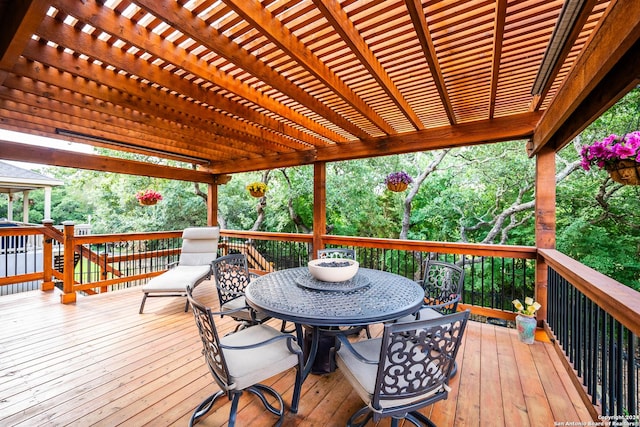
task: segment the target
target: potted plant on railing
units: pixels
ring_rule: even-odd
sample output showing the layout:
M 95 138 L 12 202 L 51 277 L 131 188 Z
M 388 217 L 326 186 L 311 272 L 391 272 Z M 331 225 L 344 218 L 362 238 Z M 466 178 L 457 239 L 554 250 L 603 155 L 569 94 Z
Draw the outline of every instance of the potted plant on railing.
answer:
M 402 171 L 390 173 L 386 178 L 384 182 L 389 190 L 395 192 L 401 192 L 407 189 L 408 185 L 414 181 L 407 173 Z
M 590 145 L 583 146 L 581 153 L 582 159 L 581 166 L 588 171 L 592 166 L 596 166 L 609 172 L 611 179 L 619 183 L 627 185 L 640 185 L 640 131 L 635 131 L 627 134 L 622 137 L 612 134 L 600 141 L 596 141 Z
M 150 189 L 138 191 L 135 197 L 141 205 L 155 205 L 158 201 L 162 200 L 162 195 L 158 192 Z
M 525 306 L 517 299 L 512 301 L 513 304 L 518 314 L 516 317 L 516 326 L 518 333 L 519 340 L 524 343 L 529 344 L 533 344 L 535 336 L 535 332 L 537 324 L 535 317 L 535 313 L 541 308 L 540 304 L 530 297 L 525 297 Z
M 254 182 L 246 186 L 246 188 L 250 193 L 253 197 L 258 197 L 256 198 L 262 197 L 264 196 L 267 189 L 267 185 L 265 183 L 261 182 Z

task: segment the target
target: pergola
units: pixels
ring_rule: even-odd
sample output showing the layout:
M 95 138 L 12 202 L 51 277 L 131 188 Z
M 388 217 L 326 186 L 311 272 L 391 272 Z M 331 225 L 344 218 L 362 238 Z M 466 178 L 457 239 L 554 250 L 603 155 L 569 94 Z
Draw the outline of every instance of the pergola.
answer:
M 537 158 L 537 246 L 553 246 L 555 215 L 554 154 L 640 81 L 640 3 L 636 0 L 371 0 L 245 0 L 102 0 L 81 2 L 74 0 L 0 0 L 0 127 L 186 162 L 184 169 L 96 156 L 82 155 L 0 141 L 0 158 L 63 166 L 160 177 L 208 183 L 210 222 L 216 223 L 217 185 L 227 181 L 227 174 L 314 163 L 316 200 L 323 201 L 325 162 L 513 140 L 526 140 L 526 151 Z M 314 224 L 323 231 L 323 203 L 316 204 Z

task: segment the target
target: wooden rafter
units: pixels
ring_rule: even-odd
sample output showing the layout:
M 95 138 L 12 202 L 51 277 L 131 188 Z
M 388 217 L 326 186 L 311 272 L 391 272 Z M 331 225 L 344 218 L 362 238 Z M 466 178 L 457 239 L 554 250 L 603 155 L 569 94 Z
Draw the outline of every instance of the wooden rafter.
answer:
M 334 0 L 313 0 L 316 6 L 339 34 L 344 42 L 349 45 L 354 54 L 358 57 L 364 67 L 370 72 L 373 77 L 384 90 L 390 98 L 392 103 L 396 105 L 405 117 L 410 120 L 415 129 L 424 129 L 424 126 L 395 84 L 373 53 L 357 30 L 352 24 L 338 2 Z
M 226 4 L 248 22 L 264 34 L 286 54 L 293 58 L 306 69 L 345 101 L 358 111 L 381 130 L 387 134 L 396 134 L 395 130 L 388 124 L 352 90 L 311 52 L 306 46 L 266 9 L 261 4 L 252 2 L 239 2 L 231 0 L 224 0 Z
M 405 0 L 406 5 L 416 30 L 416 35 L 420 41 L 423 53 L 429 65 L 434 81 L 434 83 L 439 94 L 451 126 L 457 123 L 451 102 L 446 87 L 435 49 L 422 7 L 422 0 Z

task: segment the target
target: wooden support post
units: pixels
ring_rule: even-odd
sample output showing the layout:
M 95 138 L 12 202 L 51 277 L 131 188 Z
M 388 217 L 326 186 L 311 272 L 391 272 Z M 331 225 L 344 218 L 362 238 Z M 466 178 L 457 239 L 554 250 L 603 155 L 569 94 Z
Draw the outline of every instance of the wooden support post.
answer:
M 218 212 L 218 186 L 223 185 L 227 183 L 232 179 L 232 175 L 216 175 L 214 178 L 214 183 L 208 185 L 208 190 L 207 217 L 207 224 L 210 226 L 215 226 L 219 225 L 217 214 Z
M 41 291 L 52 291 L 55 287 L 53 280 L 53 251 L 52 238 L 45 235 L 43 237 L 43 281 L 41 285 Z M 53 221 L 49 219 L 42 220 L 42 222 L 45 227 L 53 229 Z
M 310 255 L 310 259 L 315 259 L 318 250 L 324 248 L 324 243 L 322 237 L 326 232 L 326 162 L 316 162 L 314 165 L 314 189 L 313 232 L 313 243 L 312 252 Z
M 218 225 L 217 211 L 218 211 L 218 184 L 208 184 L 208 197 L 207 210 L 207 224 L 210 226 L 214 226 Z
M 536 155 L 536 181 L 535 186 L 536 190 L 535 207 L 535 239 L 537 248 L 554 249 L 556 242 L 556 212 L 555 151 L 551 148 L 544 148 Z M 542 306 L 537 315 L 539 327 L 547 318 L 547 292 L 548 276 L 547 265 L 542 257 L 537 257 L 535 276 L 535 298 Z
M 74 281 L 74 271 L 75 267 L 74 262 L 74 249 L 75 245 L 74 240 L 74 221 L 63 221 L 64 231 L 63 237 L 64 243 L 64 260 L 63 283 L 63 292 L 61 295 L 61 303 L 65 304 L 76 302 L 76 294 L 73 289 Z

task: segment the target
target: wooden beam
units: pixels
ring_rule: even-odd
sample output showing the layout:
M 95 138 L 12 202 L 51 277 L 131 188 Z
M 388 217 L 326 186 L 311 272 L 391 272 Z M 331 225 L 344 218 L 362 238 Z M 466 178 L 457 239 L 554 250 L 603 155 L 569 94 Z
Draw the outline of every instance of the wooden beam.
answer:
M 527 112 L 519 115 L 486 120 L 405 133 L 392 136 L 386 136 L 365 141 L 357 141 L 347 145 L 343 144 L 309 151 L 246 161 L 235 161 L 228 163 L 214 162 L 207 168 L 214 173 L 234 173 L 293 166 L 321 161 L 325 162 L 356 159 L 414 152 L 475 145 L 516 140 L 528 140 L 533 134 L 534 128 L 543 113 L 537 112 Z
M 93 155 L 54 149 L 40 146 L 23 144 L 8 141 L 0 140 L 0 151 L 3 159 L 8 160 L 37 163 L 63 167 L 69 167 L 73 168 L 151 177 L 211 184 L 215 183 L 215 176 L 206 172 L 152 164 L 124 159 Z
M 640 39 L 600 82 L 585 99 L 569 116 L 567 120 L 560 127 L 546 145 L 557 151 L 565 146 L 591 123 L 603 114 L 628 92 L 640 84 Z M 531 151 L 531 143 L 527 149 Z
M 431 36 L 423 9 L 421 0 L 404 0 L 412 20 L 426 60 L 429 66 L 433 80 L 448 118 L 451 125 L 455 125 L 457 122 L 451 101 L 446 88 L 446 85 Z M 501 0 L 501 2 L 506 2 L 506 0 Z
M 628 88 L 638 77 L 638 68 L 632 69 L 628 75 L 615 74 L 622 81 L 614 82 L 607 80 L 607 75 L 616 67 L 629 69 L 640 54 L 637 43 L 640 38 L 640 2 L 636 0 L 619 0 L 612 3 L 600 26 L 566 78 L 564 83 L 555 96 L 553 102 L 545 112 L 536 129 L 528 151 L 531 156 L 537 153 L 548 143 L 556 149 L 560 149 L 569 142 L 575 132 L 564 131 L 562 139 L 557 138 L 560 129 L 567 125 L 572 115 L 580 108 L 593 111 L 602 108 L 582 107 L 595 101 L 601 107 L 611 104 L 611 100 L 621 98 L 620 87 Z M 583 129 L 595 118 L 586 115 L 571 118 L 578 123 L 571 124 L 572 129 Z M 602 83 L 599 100 L 593 96 L 595 89 Z M 614 89 L 605 88 L 610 84 L 614 85 Z M 615 64 L 624 60 L 627 64 Z
M 236 150 L 232 156 L 229 150 L 220 150 L 217 145 L 209 148 L 211 136 L 196 132 L 183 127 L 179 133 L 175 129 L 163 131 L 164 123 L 153 123 L 158 119 L 142 124 L 131 121 L 129 117 L 112 114 L 119 109 L 111 105 L 112 111 L 103 112 L 86 110 L 81 106 L 67 104 L 54 99 L 46 98 L 42 99 L 26 93 L 17 91 L 8 91 L 0 86 L 0 111 L 4 110 L 3 118 L 12 118 L 34 123 L 51 124 L 51 138 L 57 138 L 56 129 L 60 122 L 64 124 L 64 130 L 90 135 L 96 138 L 104 138 L 131 144 L 130 148 L 116 147 L 125 151 L 148 154 L 148 148 L 152 145 L 160 147 L 171 147 L 176 156 L 171 156 L 166 148 L 167 157 L 179 161 L 185 161 L 180 155 L 202 158 L 202 164 L 209 159 L 237 158 L 240 153 L 244 158 L 244 152 Z M 80 138 L 74 138 L 74 140 L 96 146 L 113 149 L 115 144 L 111 144 L 107 141 L 102 142 L 90 141 Z M 195 142 L 199 148 L 196 154 L 192 148 Z M 26 116 L 32 116 L 31 120 Z M 95 125 L 101 123 L 100 127 Z
M 23 50 L 49 9 L 48 1 L 40 0 L 13 0 L 4 7 L 3 13 L 0 17 L 0 48 L 0 70 L 8 71 L 19 57 Z M 4 72 L 0 74 L 0 86 L 8 74 Z
M 328 87 L 338 96 L 355 109 L 383 132 L 387 134 L 396 134 L 395 130 L 356 93 L 349 87 L 333 72 L 283 24 L 272 15 L 270 11 L 259 2 L 230 0 L 223 0 L 225 4 L 262 33 L 272 42 Z
M 25 55 L 30 61 L 20 58 L 12 71 L 18 75 L 56 87 L 39 88 L 32 90 L 35 94 L 44 98 L 60 96 L 61 89 L 93 98 L 80 100 L 84 106 L 99 111 L 99 105 L 112 110 L 112 114 L 117 117 L 120 106 L 124 114 L 129 114 L 131 119 L 144 122 L 155 118 L 171 122 L 171 134 L 181 134 L 185 126 L 195 129 L 208 142 L 203 146 L 213 145 L 213 149 L 232 152 L 248 152 L 263 155 L 274 151 L 269 142 L 258 144 L 250 138 L 238 142 L 236 133 L 231 137 L 210 134 L 210 122 L 214 117 L 209 109 L 195 108 L 193 104 L 179 97 L 175 97 L 151 87 L 147 87 L 123 75 L 118 74 L 99 66 L 68 55 L 56 49 L 34 42 L 25 49 Z M 16 83 L 16 88 L 29 92 L 29 82 Z M 208 136 L 204 137 L 201 132 L 207 132 Z M 162 132 L 163 136 L 168 132 Z
M 502 54 L 502 47 L 504 36 L 505 22 L 506 16 L 507 0 L 499 0 L 496 2 L 494 39 L 491 78 L 489 110 L 489 118 L 493 118 L 495 113 L 495 105 L 497 90 L 498 88 L 500 65 Z

